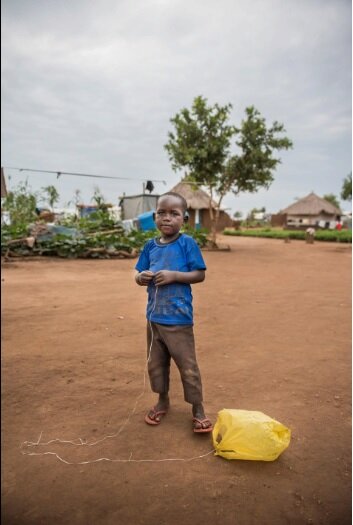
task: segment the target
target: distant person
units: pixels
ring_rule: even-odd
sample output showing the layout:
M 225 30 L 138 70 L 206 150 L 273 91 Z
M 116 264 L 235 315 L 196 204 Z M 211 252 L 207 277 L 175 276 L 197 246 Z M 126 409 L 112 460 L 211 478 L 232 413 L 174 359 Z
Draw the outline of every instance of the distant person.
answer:
M 339 220 L 336 224 L 335 229 L 339 231 L 343 230 L 342 229 L 342 224 Z
M 191 284 L 204 281 L 206 267 L 200 250 L 193 238 L 180 232 L 186 217 L 187 202 L 178 193 L 170 192 L 158 197 L 155 222 L 161 236 L 146 242 L 135 268 L 138 272 L 135 277 L 137 284 L 148 287 L 147 325 L 148 370 L 152 391 L 160 394 L 157 403 L 145 416 L 145 422 L 150 425 L 159 425 L 169 408 L 169 392 L 170 364 L 172 358 L 179 370 L 183 386 L 185 401 L 192 405 L 193 429 L 194 433 L 207 433 L 212 431 L 212 423 L 206 416 L 204 411 L 201 378 L 195 352 L 193 328 L 193 314 Z
M 315 233 L 315 229 L 312 227 L 310 227 L 306 229 L 306 242 L 310 244 L 313 244 L 314 242 Z

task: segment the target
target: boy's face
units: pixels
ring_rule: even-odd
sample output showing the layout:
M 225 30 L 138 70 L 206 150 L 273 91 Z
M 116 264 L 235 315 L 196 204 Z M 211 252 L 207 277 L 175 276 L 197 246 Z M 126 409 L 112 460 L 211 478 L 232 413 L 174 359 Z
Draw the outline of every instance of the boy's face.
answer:
M 179 233 L 184 221 L 184 210 L 181 202 L 178 197 L 167 195 L 168 196 L 162 197 L 158 200 L 155 221 L 157 227 L 162 234 L 164 238 L 171 238 Z

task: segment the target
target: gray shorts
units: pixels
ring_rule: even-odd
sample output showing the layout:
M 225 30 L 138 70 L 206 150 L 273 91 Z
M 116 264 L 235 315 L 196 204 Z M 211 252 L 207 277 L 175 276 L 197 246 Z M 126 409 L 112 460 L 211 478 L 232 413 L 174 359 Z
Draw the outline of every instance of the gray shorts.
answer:
M 183 386 L 185 401 L 192 404 L 197 404 L 202 403 L 202 386 L 200 372 L 196 359 L 194 339 L 193 326 L 187 325 L 163 325 L 151 322 L 151 326 L 148 321 L 147 326 L 147 354 L 149 358 L 148 363 L 148 370 L 152 391 L 161 394 L 169 392 L 170 364 L 172 358 L 179 370 Z M 153 332 L 153 338 L 151 332 L 151 327 Z

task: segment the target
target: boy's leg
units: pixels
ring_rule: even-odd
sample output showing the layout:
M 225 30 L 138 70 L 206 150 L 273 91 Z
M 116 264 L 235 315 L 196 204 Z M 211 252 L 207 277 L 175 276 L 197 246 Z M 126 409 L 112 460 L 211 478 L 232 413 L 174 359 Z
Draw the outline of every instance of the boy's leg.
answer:
M 193 330 L 192 326 L 185 325 L 177 326 L 169 326 L 163 325 L 162 330 L 163 340 L 171 356 L 175 362 L 179 370 L 184 390 L 184 397 L 185 401 L 193 405 L 202 403 L 202 386 L 200 373 L 196 358 Z
M 202 385 L 200 373 L 196 358 L 193 327 L 184 325 L 182 326 L 163 326 L 162 329 L 163 340 L 168 348 L 169 353 L 178 367 L 183 385 L 185 402 L 192 404 L 192 411 L 194 419 L 194 428 L 195 432 L 209 432 L 212 428 L 212 423 L 205 415 L 203 406 Z
M 147 422 L 156 421 L 154 422 L 159 423 L 162 415 L 156 415 L 160 412 L 166 412 L 169 406 L 169 395 L 170 359 L 170 355 L 167 348 L 161 339 L 159 332 L 158 327 L 155 323 L 147 324 L 147 347 L 148 369 L 149 377 L 152 391 L 159 394 L 159 398 L 157 404 L 151 409 L 147 415 Z

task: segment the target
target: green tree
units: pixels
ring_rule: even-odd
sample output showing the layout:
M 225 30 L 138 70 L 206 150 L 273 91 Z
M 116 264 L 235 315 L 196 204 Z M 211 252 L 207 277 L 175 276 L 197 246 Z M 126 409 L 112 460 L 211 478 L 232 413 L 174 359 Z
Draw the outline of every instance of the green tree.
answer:
M 20 182 L 13 190 L 9 191 L 2 203 L 2 209 L 9 213 L 11 224 L 14 226 L 24 227 L 33 221 L 36 220 L 37 216 L 35 211 L 38 195 L 32 191 L 27 181 L 23 182 Z
M 266 212 L 266 208 L 264 207 L 260 208 L 255 208 L 251 209 L 250 213 L 248 215 L 249 220 L 254 220 L 255 216 L 255 214 L 260 213 L 264 213 Z
M 111 208 L 111 204 L 107 203 L 99 187 L 95 186 L 94 190 L 94 194 L 91 200 L 94 202 L 97 207 L 96 211 L 89 214 L 88 221 L 92 221 L 99 222 L 107 227 L 114 227 L 114 220 L 111 216 L 109 212 L 109 208 Z
M 210 195 L 210 204 L 209 208 L 212 233 L 212 241 L 216 244 L 216 233 L 221 204 L 225 195 L 231 191 L 236 195 L 244 191 L 255 192 L 264 187 L 268 188 L 274 179 L 274 171 L 281 160 L 274 157 L 274 150 L 288 149 L 292 147 L 292 142 L 286 137 L 279 137 L 285 130 L 282 124 L 275 122 L 268 128 L 265 120 L 253 106 L 246 108 L 246 117 L 238 128 L 228 123 L 231 105 L 220 106 L 216 104 L 212 106 L 207 106 L 207 100 L 201 96 L 194 99 L 191 110 L 184 108 L 170 120 L 174 127 L 174 132 L 168 132 L 169 141 L 165 146 L 174 170 L 188 169 L 187 178 L 200 185 L 206 186 Z M 234 155 L 231 151 L 232 141 L 235 137 L 239 152 Z M 217 198 L 215 209 L 212 204 Z
M 340 204 L 338 198 L 338 197 L 333 194 L 327 194 L 323 196 L 323 199 L 329 202 L 339 209 L 340 209 Z
M 99 187 L 97 186 L 95 186 L 94 190 L 94 194 L 92 198 L 96 205 L 98 210 L 102 210 L 106 211 L 108 206 L 107 207 L 106 201 Z
M 41 187 L 44 195 L 43 200 L 48 203 L 52 211 L 53 211 L 54 206 L 59 200 L 59 194 L 55 186 L 51 185 L 45 187 Z
M 353 200 L 352 199 L 352 172 L 344 179 L 340 197 L 341 195 L 342 200 L 349 201 Z
M 73 197 L 69 202 L 68 200 L 68 206 L 71 206 L 69 205 L 74 204 L 76 208 L 80 203 L 82 200 L 82 194 L 80 189 L 75 189 Z

